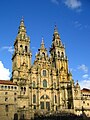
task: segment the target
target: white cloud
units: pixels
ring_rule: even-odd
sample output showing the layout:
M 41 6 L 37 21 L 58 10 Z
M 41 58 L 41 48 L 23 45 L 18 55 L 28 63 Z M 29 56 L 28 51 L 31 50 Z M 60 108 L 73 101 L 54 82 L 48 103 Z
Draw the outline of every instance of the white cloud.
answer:
M 88 72 L 88 67 L 86 65 L 83 64 L 77 67 L 79 68 L 77 69 L 81 70 L 86 73 Z
M 12 46 L 5 46 L 1 48 L 4 49 L 8 50 L 8 52 L 13 53 L 14 50 Z
M 84 74 L 82 77 L 83 79 L 84 77 L 84 79 L 89 77 L 89 75 L 88 74 Z
M 5 68 L 1 60 L 0 63 L 0 80 L 9 80 L 10 78 L 10 73 L 9 69 Z
M 80 86 L 82 90 L 82 88 L 86 88 L 90 89 L 90 80 L 88 79 L 89 80 L 84 80 L 80 81 Z
M 79 23 L 79 21 L 75 21 L 74 24 L 76 28 L 82 29 L 82 25 L 83 24 Z
M 78 28 L 79 30 L 84 29 L 88 29 L 89 27 L 89 25 L 85 24 L 86 25 L 81 24 L 78 20 L 73 22 L 75 28 Z
M 57 5 L 59 5 L 59 1 L 57 0 L 51 0 L 51 2 Z
M 79 0 L 65 0 L 64 3 L 68 8 L 75 9 L 80 8 L 82 4 Z

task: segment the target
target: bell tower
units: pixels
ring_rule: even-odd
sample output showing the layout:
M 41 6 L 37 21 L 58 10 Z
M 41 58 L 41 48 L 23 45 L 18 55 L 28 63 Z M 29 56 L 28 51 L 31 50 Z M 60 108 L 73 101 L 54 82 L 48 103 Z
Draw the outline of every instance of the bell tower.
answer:
M 65 51 L 65 47 L 62 43 L 61 39 L 56 26 L 55 25 L 54 31 L 52 43 L 50 50 L 52 64 L 54 68 L 55 67 L 58 71 L 59 69 L 59 71 L 63 69 L 67 72 L 68 72 L 68 62 L 67 57 Z
M 17 83 L 21 81 L 26 81 L 27 79 L 29 70 L 31 66 L 31 58 L 32 54 L 31 56 L 30 45 L 30 39 L 27 35 L 26 30 L 26 28 L 24 24 L 24 20 L 22 18 L 20 24 L 18 31 L 18 33 L 16 39 L 14 43 L 14 52 L 12 58 L 12 76 L 13 82 L 16 82 Z

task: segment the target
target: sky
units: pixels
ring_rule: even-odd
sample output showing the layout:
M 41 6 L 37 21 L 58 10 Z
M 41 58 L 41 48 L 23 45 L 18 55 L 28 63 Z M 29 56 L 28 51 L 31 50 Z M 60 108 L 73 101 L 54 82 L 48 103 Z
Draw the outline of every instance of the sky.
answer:
M 55 25 L 57 26 L 60 37 L 62 41 L 66 48 L 66 53 L 68 57 L 69 63 L 69 69 L 72 73 L 74 81 L 76 82 L 78 81 L 82 89 L 83 88 L 89 88 L 90 90 L 90 52 L 89 54 L 90 48 L 90 0 L 6 0 L 1 0 L 0 3 L 0 79 L 3 80 L 8 80 L 11 78 L 12 72 L 12 56 L 14 48 L 13 47 L 14 42 L 17 35 L 19 25 L 23 15 L 24 19 L 24 22 L 26 27 L 27 33 L 27 34 L 30 38 L 31 41 L 30 46 L 32 53 L 32 64 L 35 59 L 35 55 L 39 48 L 41 43 L 42 37 L 44 38 L 45 47 L 46 47 L 48 51 L 52 43 L 52 39 Z

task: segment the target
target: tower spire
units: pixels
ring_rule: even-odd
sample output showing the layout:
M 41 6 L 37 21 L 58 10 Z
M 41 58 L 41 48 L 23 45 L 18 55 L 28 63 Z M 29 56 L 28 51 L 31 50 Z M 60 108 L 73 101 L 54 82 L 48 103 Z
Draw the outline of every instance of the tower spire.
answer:
M 54 35 L 53 33 L 54 39 L 59 39 L 60 41 L 60 35 L 59 35 L 57 26 L 55 24 L 54 31 Z
M 26 31 L 26 28 L 24 24 L 24 19 L 23 16 L 20 22 L 19 31 L 18 29 L 18 34 L 21 33 L 19 34 L 24 33 L 25 35 Z
M 54 30 L 52 43 L 54 46 L 62 46 L 62 44 L 59 33 L 58 32 L 57 26 L 55 24 Z

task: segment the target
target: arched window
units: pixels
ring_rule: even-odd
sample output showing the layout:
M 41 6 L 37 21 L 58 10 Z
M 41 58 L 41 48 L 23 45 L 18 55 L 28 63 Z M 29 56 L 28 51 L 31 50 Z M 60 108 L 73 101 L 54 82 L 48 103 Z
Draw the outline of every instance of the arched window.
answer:
M 55 103 L 57 103 L 57 96 L 55 94 Z
M 46 76 L 46 70 L 43 70 L 43 76 Z
M 61 57 L 64 57 L 64 53 L 62 51 L 61 53 Z
M 49 99 L 49 96 L 47 95 L 43 95 L 43 97 L 42 95 L 40 99 Z
M 21 87 L 21 91 L 23 91 L 23 87 Z
M 47 81 L 45 80 L 43 80 L 43 87 L 47 87 Z
M 26 87 L 24 87 L 24 91 L 26 91 Z
M 20 45 L 21 48 L 24 46 Z
M 35 85 L 35 81 L 33 81 L 33 87 L 37 86 Z
M 22 51 L 23 50 L 23 46 L 21 44 L 20 46 L 20 51 Z
M 34 93 L 33 98 L 33 103 L 36 103 L 36 95 Z

